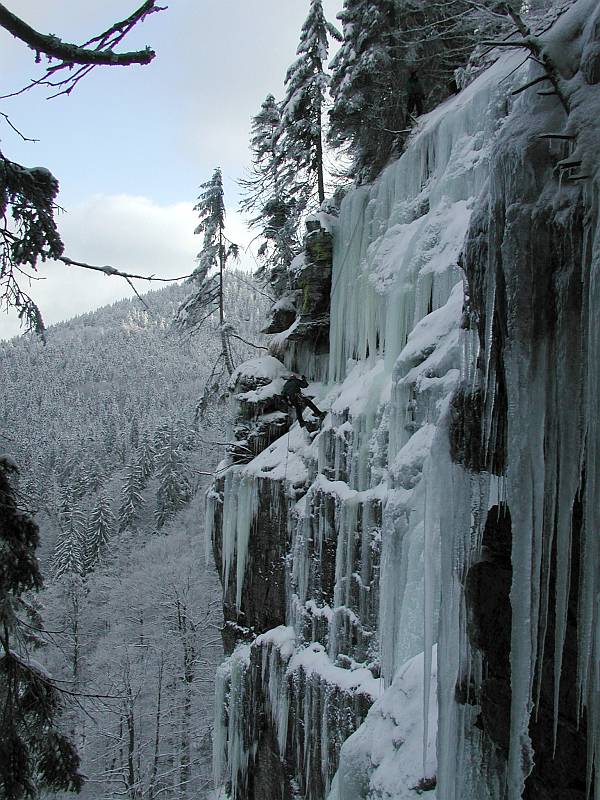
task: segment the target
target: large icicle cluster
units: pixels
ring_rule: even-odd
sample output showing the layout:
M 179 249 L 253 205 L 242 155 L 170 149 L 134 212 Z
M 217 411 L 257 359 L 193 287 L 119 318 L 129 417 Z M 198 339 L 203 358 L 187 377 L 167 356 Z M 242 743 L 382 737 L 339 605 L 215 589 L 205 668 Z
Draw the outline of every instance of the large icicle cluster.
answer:
M 307 389 L 329 413 L 321 428 L 310 433 L 294 424 L 247 463 L 231 465 L 209 495 L 208 515 L 223 580 L 230 658 L 219 675 L 215 748 L 216 777 L 234 800 L 258 796 L 273 800 L 405 800 L 420 791 L 439 800 L 512 800 L 564 796 L 583 798 L 599 756 L 600 431 L 594 401 L 600 394 L 600 336 L 594 315 L 600 306 L 600 252 L 597 175 L 562 183 L 555 165 L 582 147 L 587 170 L 595 170 L 590 144 L 600 111 L 600 23 L 592 0 L 579 0 L 550 33 L 553 53 L 562 53 L 571 113 L 568 118 L 554 97 L 538 97 L 535 86 L 513 101 L 510 91 L 537 75 L 538 65 L 523 64 L 519 54 L 505 55 L 462 92 L 425 117 L 402 157 L 373 184 L 349 193 L 331 227 L 334 243 L 331 288 L 329 379 Z M 277 354 L 283 361 L 259 390 L 260 397 L 274 396 L 287 366 L 322 381 L 323 355 L 316 362 L 305 341 L 291 339 L 299 318 L 279 335 Z M 252 390 L 239 395 L 244 411 L 256 399 Z M 574 765 L 572 777 L 551 760 L 556 757 Z M 567 131 L 571 139 L 542 138 L 548 132 Z M 597 765 L 594 800 L 600 800 Z

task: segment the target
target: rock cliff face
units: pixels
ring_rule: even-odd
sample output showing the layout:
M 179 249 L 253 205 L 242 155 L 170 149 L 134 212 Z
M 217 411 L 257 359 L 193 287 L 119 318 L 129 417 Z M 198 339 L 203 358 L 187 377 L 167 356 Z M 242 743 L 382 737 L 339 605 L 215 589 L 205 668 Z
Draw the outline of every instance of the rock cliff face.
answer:
M 337 218 L 321 214 L 309 222 L 304 253 L 276 281 L 278 298 L 269 327 L 273 355 L 242 365 L 233 392 L 239 411 L 235 446 L 208 498 L 207 521 L 223 583 L 227 660 L 217 674 L 215 777 L 232 799 L 401 800 L 423 794 L 448 800 L 582 799 L 599 797 L 600 644 L 598 600 L 600 585 L 600 423 L 595 409 L 600 391 L 600 335 L 595 316 L 600 305 L 597 132 L 600 17 L 595 3 L 579 0 L 546 36 L 545 50 L 557 66 L 566 106 L 532 88 L 513 96 L 512 91 L 539 74 L 516 55 L 506 55 L 462 92 L 425 118 L 404 153 L 372 186 L 357 188 L 345 198 Z M 328 415 L 321 426 L 306 410 L 307 428 L 301 428 L 280 397 L 283 381 L 292 369 L 313 381 L 306 391 Z

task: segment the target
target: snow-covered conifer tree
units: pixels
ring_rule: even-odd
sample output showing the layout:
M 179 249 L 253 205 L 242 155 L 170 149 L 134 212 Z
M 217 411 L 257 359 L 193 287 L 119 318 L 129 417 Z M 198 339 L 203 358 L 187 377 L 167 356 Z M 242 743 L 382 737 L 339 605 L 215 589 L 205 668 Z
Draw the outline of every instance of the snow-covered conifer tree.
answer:
M 298 58 L 289 68 L 285 79 L 286 93 L 282 106 L 283 140 L 282 146 L 288 158 L 296 164 L 296 169 L 304 172 L 307 188 L 313 189 L 316 182 L 319 204 L 325 198 L 324 181 L 322 118 L 323 107 L 329 79 L 324 70 L 328 54 L 328 35 L 341 41 L 341 36 L 333 25 L 327 22 L 324 16 L 321 0 L 311 0 L 308 15 L 302 27 L 300 41 L 297 51 Z
M 156 498 L 156 506 L 155 517 L 157 525 L 160 529 L 170 517 L 191 498 L 191 489 L 186 462 L 179 439 L 173 425 L 159 444 L 157 451 L 157 471 L 159 482 Z
M 198 265 L 189 281 L 198 288 L 184 302 L 179 308 L 176 319 L 176 324 L 181 331 L 196 332 L 213 314 L 218 313 L 221 344 L 221 357 L 229 374 L 233 374 L 234 366 L 230 343 L 230 330 L 225 321 L 224 294 L 224 271 L 229 258 L 237 258 L 239 248 L 225 236 L 225 209 L 221 170 L 216 168 L 211 180 L 201 185 L 202 192 L 194 209 L 199 212 L 200 221 L 194 233 L 204 235 L 202 249 L 197 257 Z
M 68 508 L 64 507 L 58 514 L 60 530 L 56 540 L 52 561 L 52 574 L 56 580 L 66 574 L 74 574 L 83 575 L 85 567 L 85 515 L 77 506 L 71 503 Z
M 350 159 L 349 174 L 360 182 L 375 178 L 392 155 L 401 148 L 411 122 L 407 112 L 410 72 L 415 70 L 422 88 L 424 110 L 437 104 L 456 88 L 454 81 L 455 70 L 464 65 L 473 49 L 485 34 L 507 20 L 491 2 L 472 3 L 467 0 L 446 0 L 440 3 L 429 3 L 425 0 L 344 0 L 343 10 L 338 16 L 343 26 L 343 44 L 331 63 L 332 72 L 330 90 L 333 99 L 328 140 L 331 145 L 345 150 Z
M 89 518 L 88 526 L 86 532 L 84 567 L 86 571 L 92 570 L 96 564 L 104 558 L 108 550 L 108 545 L 114 529 L 115 519 L 111 507 L 110 499 L 106 493 L 102 492 L 99 496 Z
M 155 458 L 156 450 L 150 434 L 147 431 L 144 435 L 139 452 L 137 464 L 139 470 L 140 482 L 140 490 L 146 487 L 147 482 L 155 470 Z
M 395 46 L 398 19 L 394 0 L 344 0 L 343 11 L 338 15 L 343 24 L 343 44 L 332 62 L 331 90 L 333 105 L 330 114 L 329 142 L 334 146 L 346 148 L 351 160 L 350 174 L 361 179 L 369 179 L 380 170 L 391 153 L 397 132 L 404 127 L 402 106 L 400 102 L 402 81 L 400 55 Z
M 17 468 L 5 458 L 0 458 L 0 550 L 3 555 L 0 566 L 0 796 L 12 800 L 39 796 L 42 788 L 54 791 L 73 789 L 79 791 L 84 780 L 79 771 L 79 758 L 71 741 L 60 732 L 56 723 L 61 710 L 61 695 L 45 669 L 30 657 L 26 647 L 32 638 L 32 630 L 40 628 L 41 622 L 31 603 L 24 601 L 22 594 L 42 589 L 42 579 L 35 551 L 39 543 L 39 533 L 36 524 L 18 508 L 11 476 Z
M 252 120 L 250 147 L 252 155 L 252 168 L 249 176 L 240 182 L 245 194 L 240 206 L 243 211 L 255 215 L 250 218 L 250 225 L 258 230 L 263 241 L 257 253 L 267 267 L 287 266 L 300 249 L 298 234 L 299 217 L 305 204 L 306 189 L 298 179 L 297 168 L 289 158 L 283 146 L 283 131 L 281 106 L 270 93 Z
M 121 502 L 119 510 L 119 532 L 124 531 L 131 526 L 144 502 L 141 492 L 143 483 L 142 478 L 141 464 L 135 462 L 128 467 L 121 490 Z

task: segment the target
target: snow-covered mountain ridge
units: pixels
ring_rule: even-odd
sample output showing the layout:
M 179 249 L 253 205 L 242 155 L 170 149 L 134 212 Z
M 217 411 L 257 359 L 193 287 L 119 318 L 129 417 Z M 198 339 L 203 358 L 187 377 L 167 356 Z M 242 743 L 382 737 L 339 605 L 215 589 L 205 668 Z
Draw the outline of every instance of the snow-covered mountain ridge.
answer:
M 600 298 L 598 243 L 598 150 L 593 144 L 600 107 L 600 18 L 596 2 L 578 0 L 547 35 L 567 110 L 556 95 L 538 95 L 539 85 L 511 94 L 539 75 L 541 68 L 518 52 L 502 57 L 467 88 L 424 118 L 404 153 L 374 184 L 351 191 L 330 227 L 333 234 L 328 353 L 296 339 L 311 287 L 293 284 L 288 296 L 300 313 L 289 329 L 275 333 L 277 361 L 254 362 L 240 371 L 245 442 L 262 440 L 262 453 L 229 465 L 209 496 L 207 515 L 223 580 L 227 646 L 233 651 L 218 675 L 215 770 L 234 800 L 257 797 L 317 800 L 400 800 L 422 793 L 445 800 L 552 798 L 600 798 L 598 770 L 600 710 L 598 591 L 600 579 L 599 427 L 594 401 L 599 392 L 600 339 L 595 318 Z M 294 423 L 283 436 L 277 394 L 289 369 L 308 375 L 317 405 L 329 412 L 320 430 L 309 433 Z M 254 374 L 257 405 L 249 407 Z

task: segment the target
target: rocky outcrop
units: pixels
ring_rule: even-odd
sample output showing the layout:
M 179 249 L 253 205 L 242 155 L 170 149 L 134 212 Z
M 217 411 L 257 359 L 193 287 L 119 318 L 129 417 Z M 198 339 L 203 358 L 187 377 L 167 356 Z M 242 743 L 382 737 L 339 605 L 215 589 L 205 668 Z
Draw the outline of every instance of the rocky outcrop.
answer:
M 333 241 L 331 232 L 332 216 L 320 213 L 306 220 L 306 232 L 301 254 L 295 258 L 285 272 L 281 269 L 272 285 L 277 298 L 271 309 L 271 318 L 263 333 L 279 334 L 277 341 L 277 352 L 285 351 L 287 342 L 306 343 L 316 355 L 328 352 Z

